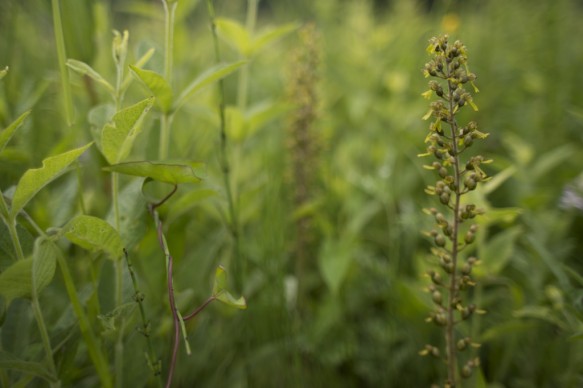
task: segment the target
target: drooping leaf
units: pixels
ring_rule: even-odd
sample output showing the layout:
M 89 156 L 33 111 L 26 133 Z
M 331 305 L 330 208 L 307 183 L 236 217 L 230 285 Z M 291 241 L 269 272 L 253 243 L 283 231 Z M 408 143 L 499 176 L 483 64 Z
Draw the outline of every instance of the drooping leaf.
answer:
M 145 70 L 129 65 L 132 72 L 153 94 L 162 111 L 165 113 L 169 112 L 171 108 L 173 100 L 173 92 L 167 81 L 159 74 L 150 70 Z
M 196 183 L 202 181 L 196 174 L 196 170 L 204 165 L 198 162 L 191 162 L 169 163 L 146 161 L 137 161 L 115 164 L 110 166 L 104 167 L 104 170 L 129 175 L 150 178 L 156 181 L 172 184 L 189 183 Z
M 254 37 L 253 42 L 250 48 L 250 55 L 254 54 L 261 50 L 271 43 L 272 43 L 288 34 L 297 29 L 299 25 L 295 23 L 289 23 L 263 32 L 255 38 Z
M 226 289 L 226 273 L 225 269 L 221 266 L 216 268 L 214 284 L 212 295 L 218 300 L 232 307 L 240 309 L 246 309 L 247 307 L 246 301 L 244 297 L 241 297 L 237 299 L 232 296 Z
M 35 242 L 32 259 L 32 283 L 36 289 L 36 293 L 39 294 L 45 286 L 46 287 L 51 282 L 54 276 L 56 268 L 56 262 L 58 253 L 57 249 L 53 243 L 43 238 L 38 238 Z
M 236 61 L 238 62 L 224 64 L 224 63 L 216 65 L 210 68 L 197 77 L 194 81 L 191 82 L 175 101 L 174 110 L 176 110 L 182 106 L 186 101 L 189 98 L 207 86 L 225 77 L 233 72 L 246 63 L 246 61 Z
M 234 20 L 225 18 L 217 18 L 215 22 L 219 36 L 224 40 L 242 55 L 247 57 L 250 53 L 251 45 L 251 40 L 248 31 L 238 22 Z
M 15 298 L 24 297 L 30 297 L 32 288 L 32 258 L 28 258 L 26 259 L 18 260 L 0 274 L 0 294 L 4 296 L 6 300 L 6 304 L 9 305 Z
M 15 190 L 12 202 L 11 215 L 14 218 L 35 195 L 40 190 L 49 183 L 64 173 L 66 168 L 93 144 L 92 143 L 67 152 L 45 159 L 41 168 L 27 170 L 20 180 Z
M 15 132 L 23 123 L 26 118 L 32 111 L 26 111 L 21 115 L 5 129 L 0 132 L 0 153 L 4 149 L 6 145 L 10 140 Z
M 77 73 L 81 75 L 85 75 L 89 77 L 99 84 L 105 87 L 111 95 L 115 95 L 115 90 L 113 86 L 103 77 L 95 70 L 89 65 L 81 61 L 76 60 L 72 59 L 67 59 L 66 65 L 71 69 Z
M 154 98 L 150 97 L 118 112 L 112 117 L 112 122 L 107 124 L 103 127 L 101 139 L 102 145 L 102 151 L 107 161 L 111 164 L 118 163 L 128 156 L 135 139 L 142 129 L 141 122 L 154 103 Z
M 123 244 L 119 233 L 107 222 L 99 218 L 86 215 L 78 215 L 66 224 L 63 230 L 64 235 L 73 243 L 85 249 L 92 251 L 100 251 L 104 252 L 113 260 L 117 260 L 123 255 Z
M 42 363 L 37 362 L 25 361 L 12 354 L 2 350 L 0 350 L 0 369 L 9 370 L 14 370 L 24 374 L 41 378 L 50 383 L 58 383 L 58 378 L 49 372 Z

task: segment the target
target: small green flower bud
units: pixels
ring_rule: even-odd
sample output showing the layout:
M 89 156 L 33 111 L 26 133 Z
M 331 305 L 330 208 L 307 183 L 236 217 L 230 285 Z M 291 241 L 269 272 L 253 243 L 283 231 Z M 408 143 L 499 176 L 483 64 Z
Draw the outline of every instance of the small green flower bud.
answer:
M 438 291 L 434 291 L 432 294 L 432 298 L 433 302 L 439 305 L 441 305 L 443 301 L 443 299 L 442 294 Z
M 467 244 L 471 244 L 475 239 L 475 234 L 470 231 L 468 231 L 465 236 L 464 240 Z
M 471 273 L 472 269 L 472 265 L 467 262 L 462 265 L 461 272 L 464 275 L 468 275 Z
M 435 218 L 436 222 L 440 225 L 446 225 L 448 222 L 444 215 L 441 213 L 437 213 L 436 215 L 435 213 Z
M 450 194 L 445 192 L 443 192 L 440 196 L 440 202 L 445 205 L 449 204 L 450 198 Z
M 438 173 L 440 177 L 445 178 L 447 176 L 448 172 L 447 168 L 443 167 L 441 167 L 440 169 L 439 167 Z
M 462 377 L 467 378 L 471 377 L 472 373 L 472 368 L 471 368 L 467 365 L 466 365 L 462 368 L 461 373 Z
M 469 229 L 472 233 L 476 233 L 478 229 L 478 225 L 474 224 L 472 224 Z
M 445 237 L 443 235 L 439 234 L 440 235 L 435 236 L 434 240 L 435 244 L 439 247 L 444 247 L 446 243 Z
M 467 147 L 471 146 L 473 143 L 473 139 L 472 135 L 469 134 L 465 136 L 463 142 L 464 140 L 464 145 Z
M 477 181 L 469 176 L 464 179 L 464 186 L 469 190 L 474 190 L 477 186 Z
M 466 338 L 462 339 L 461 339 L 457 342 L 456 346 L 459 351 L 465 350 L 467 348 L 468 342 L 466 340 L 468 339 Z

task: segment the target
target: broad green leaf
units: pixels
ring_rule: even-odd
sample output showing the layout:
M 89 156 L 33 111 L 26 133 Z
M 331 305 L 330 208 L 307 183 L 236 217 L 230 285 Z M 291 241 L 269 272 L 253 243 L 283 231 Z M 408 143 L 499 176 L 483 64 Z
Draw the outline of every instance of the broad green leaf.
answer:
M 102 168 L 105 170 L 128 175 L 150 178 L 156 181 L 172 184 L 189 183 L 196 183 L 202 181 L 196 174 L 196 170 L 204 165 L 198 162 L 167 163 L 147 161 L 136 161 L 116 164 Z
M 488 275 L 495 276 L 505 267 L 512 257 L 514 250 L 515 242 L 517 238 L 522 232 L 521 227 L 513 227 L 499 233 L 488 241 L 483 247 L 480 247 L 479 253 L 480 265 L 475 268 L 476 275 L 481 276 Z
M 35 242 L 32 259 L 32 283 L 35 287 L 37 295 L 52 281 L 55 273 L 57 256 L 58 254 L 56 246 L 51 242 L 43 238 L 39 238 Z
M 50 383 L 58 383 L 58 378 L 52 375 L 45 367 L 42 363 L 21 360 L 21 359 L 14 355 L 5 351 L 0 350 L 0 369 L 7 370 L 14 370 L 24 374 L 41 378 Z
M 342 240 L 333 240 L 329 239 L 325 241 L 321 252 L 319 256 L 319 267 L 326 284 L 334 295 L 338 294 L 341 286 L 348 273 L 354 251 L 354 244 L 350 239 L 346 238 Z
M 554 149 L 541 155 L 537 155 L 537 157 L 531 168 L 529 168 L 528 173 L 532 180 L 537 180 L 546 177 L 552 170 L 565 163 L 565 161 L 570 159 L 577 151 L 573 144 L 568 144 L 561 146 Z
M 482 190 L 484 194 L 488 194 L 494 191 L 513 175 L 516 171 L 516 167 L 512 166 L 505 169 L 494 176 L 489 180 L 482 185 Z
M 90 131 L 93 139 L 97 147 L 102 154 L 103 152 L 101 135 L 102 136 L 102 128 L 109 122 L 115 113 L 115 105 L 111 103 L 107 103 L 105 104 L 101 104 L 94 107 L 89 111 L 88 116 L 88 120 L 90 124 Z
M 0 133 L 0 152 L 2 152 L 6 145 L 10 140 L 15 132 L 23 123 L 26 118 L 30 113 L 30 111 L 26 111 L 21 115 L 5 129 Z
M 253 55 L 264 48 L 268 45 L 290 33 L 298 28 L 298 24 L 294 23 L 289 23 L 276 28 L 268 30 L 262 33 L 254 39 L 252 45 L 250 49 L 249 55 Z
M 132 146 L 137 136 L 141 131 L 141 124 L 143 119 L 154 103 L 154 98 L 150 97 L 134 105 L 117 112 L 113 117 L 111 123 L 107 124 L 103 127 L 101 139 L 102 145 L 102 151 L 109 164 L 114 164 L 119 162 L 129 155 Z
M 214 284 L 212 295 L 218 300 L 232 307 L 240 309 L 246 309 L 247 307 L 246 301 L 244 297 L 236 299 L 227 291 L 226 286 L 226 273 L 225 269 L 221 266 L 216 268 Z
M 122 241 L 124 245 L 128 250 L 139 243 L 143 238 L 147 231 L 149 222 L 147 211 L 147 203 L 141 193 L 142 183 L 140 179 L 133 179 L 119 192 L 118 201 L 119 212 L 121 216 L 119 230 Z M 113 208 L 107 220 L 114 224 L 114 213 Z
M 103 77 L 95 70 L 89 65 L 81 61 L 76 60 L 72 59 L 67 59 L 66 65 L 71 69 L 77 73 L 81 75 L 85 75 L 89 77 L 106 88 L 111 95 L 115 95 L 115 90 L 113 86 Z
M 93 144 L 91 143 L 81 147 L 43 160 L 41 168 L 28 170 L 21 178 L 15 190 L 12 202 L 11 217 L 15 218 L 18 213 L 42 188 L 65 172 L 66 168 Z
M 30 297 L 32 288 L 32 258 L 28 258 L 26 259 L 18 260 L 0 274 L 0 294 L 4 296 L 6 300 L 6 304 L 9 305 L 15 298 L 24 297 Z
M 238 22 L 234 20 L 225 18 L 217 18 L 215 22 L 219 36 L 224 40 L 242 55 L 247 57 L 250 53 L 251 47 L 251 40 L 248 31 Z
M 92 251 L 100 251 L 104 252 L 113 260 L 117 260 L 122 256 L 124 247 L 119 233 L 107 222 L 99 218 L 86 215 L 78 215 L 66 224 L 63 230 L 64 235 L 73 243 L 80 246 L 85 249 Z
M 8 72 L 8 67 L 7 65 L 4 69 L 0 70 L 0 80 L 2 80 Z
M 210 68 L 197 77 L 194 81 L 191 82 L 175 101 L 174 110 L 176 110 L 182 106 L 186 101 L 189 98 L 207 86 L 225 77 L 233 72 L 246 63 L 246 61 L 239 61 L 237 62 L 224 64 L 224 63 L 216 65 Z
M 141 69 L 130 65 L 130 68 L 132 72 L 138 79 L 142 81 L 153 94 L 162 111 L 165 113 L 169 112 L 171 108 L 173 100 L 173 93 L 171 88 L 167 81 L 159 74 L 153 71 Z

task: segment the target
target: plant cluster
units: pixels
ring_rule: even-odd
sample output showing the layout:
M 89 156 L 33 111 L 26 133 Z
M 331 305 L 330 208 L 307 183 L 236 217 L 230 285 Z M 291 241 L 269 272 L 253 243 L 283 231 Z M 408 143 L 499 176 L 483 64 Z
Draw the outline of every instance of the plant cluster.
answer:
M 468 84 L 478 91 L 473 82 L 477 76 L 468 69 L 468 50 L 461 41 L 450 42 L 446 35 L 432 38 L 427 49 L 432 58 L 424 67 L 424 76 L 438 79 L 429 81 L 429 89 L 423 96 L 430 98 L 435 95 L 438 99 L 430 103 L 430 108 L 424 119 L 432 118 L 425 141 L 428 146 L 423 156 L 433 157 L 435 161 L 425 167 L 436 172 L 438 176 L 436 183 L 427 187 L 426 192 L 436 197 L 445 210 L 441 211 L 436 208 L 426 209 L 427 213 L 434 217 L 436 228 L 427 233 L 434 245 L 431 251 L 440 269 L 427 272 L 432 284 L 428 288 L 435 308 L 427 320 L 443 328 L 445 333 L 445 361 L 447 365 L 447 376 L 444 387 L 458 387 L 458 375 L 468 379 L 479 365 L 479 358 L 469 357 L 458 371 L 458 353 L 480 345 L 473 342 L 470 337 L 462 336 L 457 326 L 470 318 L 473 314 L 481 311 L 475 304 L 468 302 L 467 293 L 476 284 L 472 276 L 473 267 L 479 262 L 477 258 L 470 255 L 471 245 L 475 240 L 478 226 L 473 219 L 484 212 L 470 201 L 465 200 L 467 195 L 489 178 L 480 165 L 492 162 L 479 155 L 469 155 L 469 150 L 476 140 L 486 139 L 487 134 L 479 131 L 476 122 L 471 121 L 465 125 L 459 124 L 457 116 L 461 109 L 467 106 L 477 109 L 470 92 L 465 89 Z M 427 345 L 421 354 L 440 358 L 441 352 L 437 346 Z

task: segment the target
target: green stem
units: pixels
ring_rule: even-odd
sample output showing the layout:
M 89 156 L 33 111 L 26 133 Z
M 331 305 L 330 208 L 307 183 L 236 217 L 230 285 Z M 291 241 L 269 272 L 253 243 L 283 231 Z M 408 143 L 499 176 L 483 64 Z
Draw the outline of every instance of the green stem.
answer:
M 34 276 L 33 274 L 32 295 L 32 307 L 33 311 L 38 327 L 40 333 L 43 346 L 50 373 L 58 379 L 57 375 L 58 376 L 56 368 L 53 357 L 53 352 L 45 322 L 42 313 L 36 290 L 36 286 L 34 283 Z M 51 387 L 60 387 L 60 381 L 55 383 L 51 383 Z
M 150 338 L 150 327 L 149 322 L 146 317 L 143 301 L 144 295 L 140 292 L 131 260 L 126 250 L 124 248 L 124 252 L 128 269 L 134 290 L 134 298 L 138 305 L 142 323 L 142 327 L 140 331 L 146 339 L 148 356 L 148 363 L 156 378 L 158 387 L 162 387 L 161 372 L 161 367 L 160 360 L 158 360 L 154 351 Z
M 5 221 L 8 227 L 10 236 L 16 253 L 17 259 L 20 260 L 24 259 L 24 254 L 20 242 L 17 231 L 16 224 L 16 220 L 11 218 Z
M 60 0 L 52 0 L 52 9 L 54 29 L 57 52 L 62 86 L 64 97 L 64 104 L 66 120 L 69 127 L 73 122 L 73 107 L 72 96 L 69 81 L 68 71 L 66 65 L 66 53 L 60 7 Z
M 245 64 L 241 69 L 239 73 L 237 96 L 237 105 L 242 112 L 246 109 L 247 103 L 249 83 L 249 64 Z M 246 30 L 250 37 L 253 37 L 256 23 L 257 13 L 259 0 L 248 0 L 248 4 L 246 20 Z
M 218 81 L 219 87 L 219 106 L 220 128 L 220 160 L 227 200 L 230 219 L 230 229 L 234 244 L 234 265 L 235 287 L 241 291 L 244 277 L 245 268 L 245 264 L 240 253 L 239 221 L 232 188 L 231 183 L 231 172 L 227 149 L 228 147 L 228 140 L 226 132 L 225 105 L 225 100 L 224 83 L 222 79 Z M 215 17 L 215 10 L 212 0 L 207 0 L 207 6 L 211 24 L 216 62 L 220 64 L 221 60 L 218 35 L 216 28 Z
M 93 362 L 102 387 L 108 388 L 112 388 L 112 378 L 105 357 L 102 352 L 97 339 L 91 328 L 89 320 L 84 311 L 75 289 L 74 281 L 66 261 L 57 246 L 58 255 L 57 259 L 63 278 L 68 295 L 74 312 L 79 322 L 79 326 L 90 356 Z
M 453 165 L 454 169 L 455 200 L 453 210 L 453 219 L 452 248 L 451 252 L 453 268 L 450 274 L 450 282 L 448 288 L 447 323 L 446 326 L 446 340 L 448 379 L 452 387 L 457 387 L 457 369 L 456 348 L 454 328 L 456 323 L 454 314 L 456 301 L 458 297 L 457 276 L 458 242 L 458 236 L 460 219 L 459 219 L 461 200 L 461 171 L 459 162 L 457 138 L 458 128 L 455 116 L 453 96 L 454 88 L 451 81 L 448 81 L 448 87 L 449 91 L 448 96 L 449 110 L 450 114 L 449 121 L 451 132 L 451 140 L 454 159 Z
M 164 6 L 165 18 L 165 51 L 164 74 L 165 79 L 169 85 L 172 85 L 173 71 L 173 51 L 174 35 L 175 13 L 177 5 L 177 2 L 173 2 L 169 4 L 167 0 L 162 0 Z M 172 121 L 172 114 L 164 113 L 161 120 L 161 124 L 159 148 L 159 159 L 164 160 L 168 158 L 169 146 L 170 130 Z

